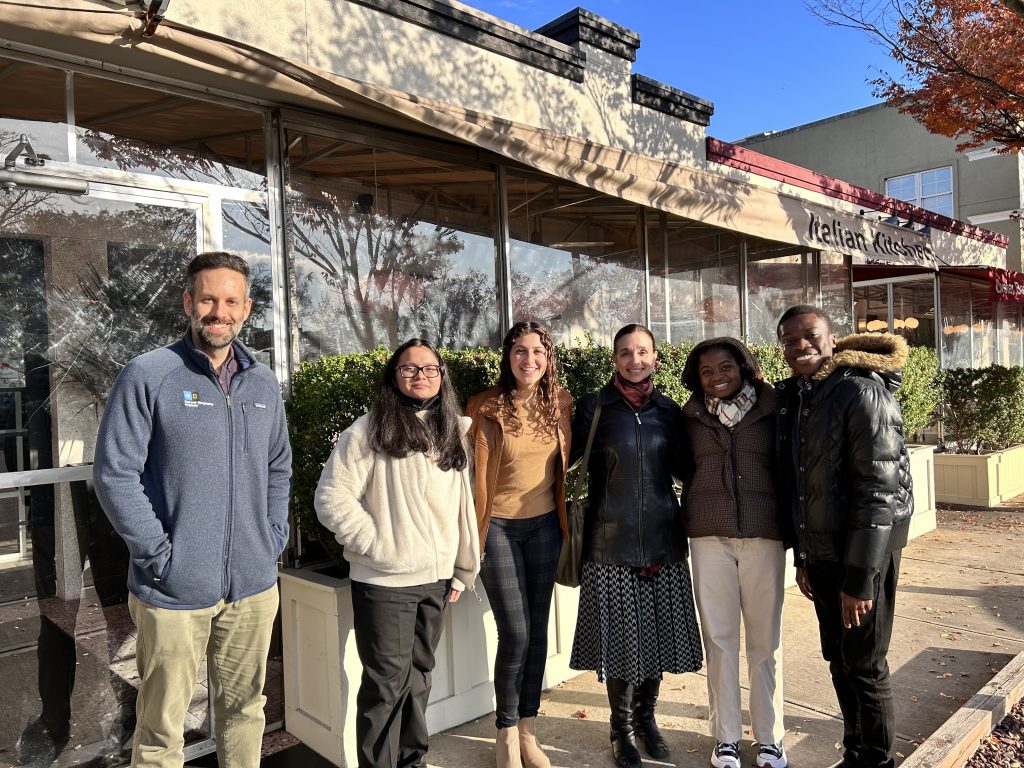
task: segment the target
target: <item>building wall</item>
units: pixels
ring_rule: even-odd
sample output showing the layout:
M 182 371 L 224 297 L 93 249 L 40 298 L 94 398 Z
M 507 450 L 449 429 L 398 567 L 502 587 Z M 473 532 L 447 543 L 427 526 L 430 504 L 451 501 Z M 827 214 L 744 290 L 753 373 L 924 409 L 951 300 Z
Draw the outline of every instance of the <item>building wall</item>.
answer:
M 452 6 L 477 20 L 483 27 L 550 48 L 566 56 L 574 49 L 586 55 L 583 83 L 471 43 L 465 30 L 448 34 L 348 0 L 278 0 L 272 4 L 261 0 L 240 0 L 230 3 L 211 3 L 207 0 L 177 0 L 169 6 L 168 18 L 340 75 L 377 84 L 614 147 L 619 147 L 692 166 L 703 162 L 704 127 L 633 102 L 630 59 L 582 42 L 570 47 L 458 3 Z
M 1020 209 L 1024 194 L 1024 178 L 1022 158 L 1011 155 L 993 156 L 971 161 L 966 153 L 956 152 L 956 140 L 930 133 L 913 119 L 890 108 L 879 105 L 773 134 L 751 137 L 738 143 L 754 150 L 884 194 L 886 178 L 946 166 L 953 166 L 954 218 L 968 221 L 987 214 Z M 1019 221 L 1004 220 L 979 224 L 985 228 L 1008 236 L 1007 268 L 1020 270 L 1022 233 Z

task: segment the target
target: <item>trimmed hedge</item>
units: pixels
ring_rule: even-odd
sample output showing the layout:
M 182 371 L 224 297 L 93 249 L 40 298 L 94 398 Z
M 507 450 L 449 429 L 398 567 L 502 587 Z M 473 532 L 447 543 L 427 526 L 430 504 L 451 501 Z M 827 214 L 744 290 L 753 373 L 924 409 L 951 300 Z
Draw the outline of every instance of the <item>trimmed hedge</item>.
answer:
M 390 352 L 382 347 L 369 352 L 324 357 L 302 364 L 292 377 L 292 396 L 286 405 L 293 452 L 294 485 L 292 515 L 299 530 L 308 537 L 321 542 L 334 559 L 341 562 L 340 548 L 333 536 L 319 525 L 313 505 L 313 499 L 321 470 L 339 434 L 368 409 L 375 393 L 380 376 Z M 610 348 L 593 344 L 588 338 L 586 345 L 557 349 L 562 385 L 576 398 L 598 389 L 610 380 L 614 368 Z M 494 385 L 498 377 L 500 350 L 476 348 L 458 351 L 440 350 L 450 378 L 464 402 L 470 395 Z M 654 378 L 660 390 L 682 404 L 691 394 L 681 383 L 682 370 L 693 343 L 674 345 L 664 343 L 659 346 L 659 367 Z M 766 381 L 776 381 L 791 375 L 777 344 L 763 344 L 750 347 L 763 368 Z
M 980 453 L 993 450 L 1000 450 L 1024 443 L 1024 367 L 991 366 L 984 368 L 953 369 L 944 371 L 941 378 L 943 396 L 942 411 L 944 430 L 944 448 L 951 453 Z

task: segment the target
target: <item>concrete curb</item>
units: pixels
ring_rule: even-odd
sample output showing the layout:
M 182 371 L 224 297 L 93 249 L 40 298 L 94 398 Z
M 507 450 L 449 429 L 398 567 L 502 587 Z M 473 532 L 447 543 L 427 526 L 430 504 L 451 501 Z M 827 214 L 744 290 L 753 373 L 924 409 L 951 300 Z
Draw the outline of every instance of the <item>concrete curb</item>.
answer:
M 901 768 L 962 768 L 976 751 L 981 740 L 987 737 L 1024 694 L 1024 652 L 1017 655 L 998 673 L 927 739 L 901 764 Z

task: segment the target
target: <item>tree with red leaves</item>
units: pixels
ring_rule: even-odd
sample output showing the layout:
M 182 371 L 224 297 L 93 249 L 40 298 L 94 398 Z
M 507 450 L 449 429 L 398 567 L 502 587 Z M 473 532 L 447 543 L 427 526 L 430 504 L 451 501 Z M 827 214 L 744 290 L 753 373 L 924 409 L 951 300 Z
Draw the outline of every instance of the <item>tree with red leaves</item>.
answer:
M 1019 152 L 1024 144 L 1024 0 L 807 0 L 809 9 L 828 24 L 862 30 L 887 49 L 895 62 L 903 67 L 905 74 L 898 77 L 883 72 L 873 82 L 876 95 L 922 123 L 931 132 L 959 139 L 958 151 L 995 143 L 1001 152 Z

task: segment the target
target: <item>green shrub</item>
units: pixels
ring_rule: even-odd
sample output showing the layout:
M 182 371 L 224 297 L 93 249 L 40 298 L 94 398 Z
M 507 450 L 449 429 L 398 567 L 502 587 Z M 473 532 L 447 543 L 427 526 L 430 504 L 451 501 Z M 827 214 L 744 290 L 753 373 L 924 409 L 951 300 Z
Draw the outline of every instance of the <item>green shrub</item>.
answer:
M 942 410 L 946 451 L 958 453 L 980 453 L 987 450 L 1001 450 L 1024 442 L 1024 368 L 1016 367 L 991 366 L 986 368 L 945 370 L 942 375 Z
M 941 391 L 939 385 L 939 358 L 935 351 L 926 347 L 911 347 L 907 362 L 903 369 L 903 384 L 896 393 L 896 399 L 901 409 L 904 421 L 904 430 L 908 439 L 912 438 L 916 433 L 935 422 L 938 415 L 941 401 Z

